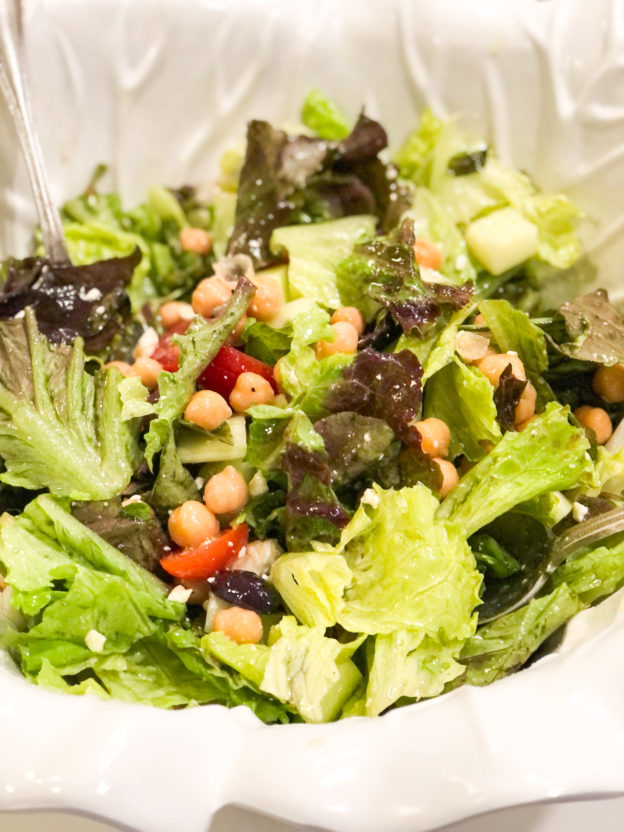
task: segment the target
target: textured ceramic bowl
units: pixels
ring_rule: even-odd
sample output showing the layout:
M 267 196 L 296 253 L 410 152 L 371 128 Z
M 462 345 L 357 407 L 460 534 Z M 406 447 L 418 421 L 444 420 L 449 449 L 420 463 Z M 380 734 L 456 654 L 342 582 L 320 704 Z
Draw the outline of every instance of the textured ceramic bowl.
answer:
M 616 0 L 498 0 L 298 0 L 150 0 L 30 0 L 27 24 L 36 113 L 58 201 L 81 191 L 97 161 L 112 165 L 114 184 L 126 199 L 138 199 L 149 185 L 209 179 L 221 150 L 242 138 L 244 121 L 253 116 L 292 123 L 310 86 L 326 89 L 354 117 L 361 105 L 384 122 L 396 145 L 412 126 L 425 103 L 441 114 L 461 113 L 494 142 L 503 158 L 529 171 L 543 187 L 565 189 L 585 210 L 584 241 L 600 270 L 598 282 L 620 294 L 624 238 L 624 4 Z M 398 710 L 376 720 L 355 719 L 328 726 L 263 727 L 249 711 L 212 706 L 176 713 L 54 694 L 27 685 L 5 659 L 0 669 L 0 810 L 57 807 L 92 814 L 143 832 L 204 832 L 217 808 L 233 802 L 297 822 L 339 832 L 417 832 L 498 807 L 568 796 L 608 795 L 624 791 L 624 673 L 620 659 L 624 645 L 620 595 L 575 619 L 561 650 L 523 672 L 485 689 L 462 688 L 443 698 Z M 34 216 L 15 142 L 3 115 L 0 124 L 0 243 L 4 254 L 25 251 Z

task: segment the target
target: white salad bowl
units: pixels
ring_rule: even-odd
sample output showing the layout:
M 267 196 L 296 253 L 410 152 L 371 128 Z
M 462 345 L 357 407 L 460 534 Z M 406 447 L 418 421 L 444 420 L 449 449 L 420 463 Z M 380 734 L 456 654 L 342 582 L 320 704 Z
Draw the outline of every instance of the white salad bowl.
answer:
M 566 191 L 584 210 L 583 241 L 599 271 L 595 282 L 621 296 L 624 238 L 624 2 L 615 0 L 388 0 L 364 3 L 360 0 L 89 0 L 30 0 L 26 23 L 36 115 L 58 202 L 81 191 L 98 161 L 110 163 L 113 185 L 126 200 L 139 199 L 152 183 L 198 182 L 212 177 L 221 150 L 242 141 L 245 121 L 252 116 L 283 123 L 296 121 L 302 96 L 313 86 L 323 89 L 354 117 L 362 104 L 386 126 L 396 146 L 427 103 L 439 114 L 459 113 L 492 142 L 505 160 L 530 172 L 542 187 Z M 351 719 L 328 725 L 263 726 L 250 711 L 210 706 L 175 712 L 50 693 L 25 683 L 5 655 L 0 664 L 0 810 L 55 808 L 90 814 L 141 832 L 206 832 L 217 809 L 232 802 L 295 822 L 338 832 L 418 832 L 499 807 L 567 797 L 604 796 L 624 793 L 624 598 L 620 593 L 574 619 L 558 652 L 487 688 L 464 687 L 438 699 L 399 709 L 375 720 Z M 34 219 L 29 191 L 14 138 L 3 113 L 0 136 L 0 241 L 3 255 L 25 252 Z

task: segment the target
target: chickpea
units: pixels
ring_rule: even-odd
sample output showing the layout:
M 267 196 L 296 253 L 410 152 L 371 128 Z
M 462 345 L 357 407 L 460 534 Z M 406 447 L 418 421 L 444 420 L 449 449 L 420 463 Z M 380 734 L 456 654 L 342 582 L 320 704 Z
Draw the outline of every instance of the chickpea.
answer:
M 465 331 L 460 331 L 455 338 L 455 350 L 464 361 L 469 364 L 476 364 L 488 354 L 490 340 L 488 336 L 473 332 Z
M 477 365 L 494 387 L 498 386 L 501 375 L 507 366 L 511 364 L 513 376 L 520 380 L 526 380 L 526 376 L 523 364 L 517 354 L 513 353 L 503 353 L 499 354 L 486 355 Z
M 445 498 L 457 485 L 459 481 L 459 475 L 457 470 L 453 464 L 447 460 L 438 458 L 434 458 L 433 462 L 439 467 L 442 474 L 442 484 L 440 490 L 440 495 L 441 499 Z
M 211 477 L 206 484 L 204 492 L 204 502 L 208 509 L 215 514 L 228 514 L 240 511 L 248 500 L 248 490 L 247 485 L 243 477 L 233 466 L 229 465 L 220 472 Z
M 125 377 L 129 377 L 133 375 L 132 367 L 129 363 L 122 361 L 115 361 L 109 362 L 103 365 L 102 369 L 115 368 Z
M 515 425 L 517 426 L 525 422 L 533 416 L 535 412 L 537 393 L 535 387 L 529 382 L 522 393 L 515 410 Z
M 436 270 L 439 270 L 443 262 L 443 255 L 439 247 L 429 240 L 425 238 L 417 238 L 413 246 L 416 260 L 419 266 Z
M 220 394 L 210 390 L 201 390 L 194 394 L 189 401 L 184 412 L 185 420 L 201 427 L 205 430 L 210 431 L 217 429 L 227 419 L 232 415 L 232 411 L 227 402 Z
M 198 546 L 206 540 L 216 536 L 219 531 L 219 524 L 213 512 L 200 502 L 193 500 L 188 500 L 183 503 L 170 514 L 168 522 L 169 535 L 176 544 L 184 548 Z
M 244 372 L 239 375 L 229 398 L 229 402 L 233 410 L 238 413 L 242 413 L 255 404 L 268 404 L 272 402 L 274 398 L 274 392 L 270 383 L 263 377 L 258 374 L 251 372 Z
M 195 227 L 185 227 L 180 230 L 179 235 L 180 244 L 183 251 L 190 251 L 202 255 L 206 255 L 210 253 L 212 249 L 212 238 L 210 234 L 203 229 Z
M 239 644 L 251 643 L 256 644 L 260 642 L 263 634 L 263 627 L 261 617 L 254 611 L 235 606 L 220 610 L 215 614 L 213 624 L 213 631 L 222 632 L 226 637 Z
M 451 436 L 450 431 L 446 423 L 436 417 L 431 417 L 414 424 L 421 437 L 421 444 L 423 452 L 432 457 L 445 457 L 448 455 Z
M 574 415 L 581 424 L 594 432 L 597 443 L 602 445 L 608 441 L 613 432 L 613 428 L 611 420 L 608 414 L 604 409 L 598 407 L 582 406 L 574 410 Z
M 192 308 L 195 313 L 209 318 L 215 310 L 227 303 L 230 299 L 232 294 L 232 289 L 230 285 L 220 277 L 208 277 L 200 281 L 197 285 L 192 296 Z
M 342 322 L 350 323 L 356 330 L 359 336 L 363 333 L 365 326 L 364 318 L 360 310 L 355 307 L 349 306 L 345 306 L 335 310 L 331 317 L 331 324 Z
M 248 311 L 249 315 L 261 321 L 268 321 L 274 318 L 284 302 L 284 294 L 281 285 L 274 279 L 260 275 L 255 276 L 256 292 L 248 307 Z
M 356 353 L 359 337 L 357 329 L 351 323 L 344 321 L 339 321 L 331 325 L 336 334 L 334 341 L 330 342 L 323 340 L 318 341 L 316 345 L 316 354 L 319 359 L 337 353 Z
M 619 363 L 609 367 L 605 366 L 600 366 L 595 373 L 593 379 L 593 390 L 609 403 L 618 403 L 624 400 L 624 364 Z
M 162 365 L 154 359 L 145 357 L 139 357 L 131 367 L 130 375 L 139 377 L 144 385 L 150 389 L 154 389 L 157 385 L 158 381 L 158 377 L 163 370 Z
M 159 316 L 164 327 L 168 329 L 183 321 L 190 321 L 194 317 L 195 313 L 191 304 L 179 301 L 170 301 L 163 304 L 159 310 Z

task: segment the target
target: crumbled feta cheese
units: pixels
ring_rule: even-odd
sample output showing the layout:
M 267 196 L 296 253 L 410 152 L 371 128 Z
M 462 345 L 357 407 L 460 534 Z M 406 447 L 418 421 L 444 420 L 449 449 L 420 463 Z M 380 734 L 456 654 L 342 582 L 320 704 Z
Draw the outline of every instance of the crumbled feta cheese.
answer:
M 229 569 L 249 571 L 261 576 L 267 573 L 274 562 L 282 551 L 279 545 L 274 539 L 268 539 L 263 541 L 254 541 L 247 544 L 247 546 L 241 549 L 235 561 L 230 565 Z
M 574 519 L 578 522 L 582 522 L 588 514 L 589 510 L 586 506 L 579 502 L 574 502 L 572 509 L 572 514 Z
M 106 637 L 95 629 L 90 629 L 85 637 L 85 643 L 89 650 L 93 652 L 102 652 L 106 639 Z
M 364 491 L 364 492 L 361 498 L 361 503 L 369 505 L 374 508 L 378 508 L 380 501 L 380 497 L 373 489 L 369 488 Z
M 102 297 L 102 293 L 98 288 L 94 287 L 86 291 L 84 287 L 80 287 L 79 292 L 79 296 L 83 301 L 92 302 L 96 300 L 100 300 Z
M 203 477 L 199 476 L 195 478 L 195 483 L 198 489 L 201 490 L 205 484 L 205 480 Z
M 141 496 L 136 494 L 128 498 L 123 500 L 121 504 L 123 508 L 124 507 L 131 504 L 143 502 Z
M 181 585 L 175 585 L 168 595 L 168 600 L 181 603 L 186 603 L 192 594 L 193 590 L 185 587 Z
M 454 264 L 456 271 L 462 271 L 468 264 L 468 260 L 465 254 L 460 254 L 455 258 Z
M 153 353 L 158 343 L 159 339 L 158 333 L 156 331 L 153 327 L 148 327 L 142 334 L 138 340 L 132 352 L 134 358 L 145 357 L 150 357 Z
M 251 479 L 248 485 L 248 492 L 251 497 L 256 497 L 268 492 L 268 486 L 265 476 L 258 470 Z

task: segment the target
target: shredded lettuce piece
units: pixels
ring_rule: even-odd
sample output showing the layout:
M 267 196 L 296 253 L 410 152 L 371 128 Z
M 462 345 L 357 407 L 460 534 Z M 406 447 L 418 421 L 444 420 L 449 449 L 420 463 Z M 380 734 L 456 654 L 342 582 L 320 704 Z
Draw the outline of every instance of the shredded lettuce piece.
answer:
M 479 303 L 479 310 L 483 316 L 486 324 L 500 350 L 506 352 L 513 351 L 518 354 L 524 365 L 528 377 L 532 380 L 537 380 L 548 367 L 548 359 L 546 341 L 543 331 L 533 323 L 525 312 L 513 308 L 507 300 L 486 300 Z
M 552 402 L 541 415 L 535 416 L 523 432 L 508 432 L 490 452 L 462 478 L 453 492 L 442 502 L 437 516 L 451 523 L 468 537 L 514 506 L 548 491 L 565 490 L 574 486 L 583 472 L 592 465 L 588 453 L 589 443 L 583 431 L 570 425 L 568 409 Z
M 304 100 L 301 112 L 301 117 L 303 124 L 315 133 L 320 138 L 332 141 L 339 141 L 347 136 L 351 129 L 347 119 L 334 102 L 317 89 L 312 89 Z
M 507 614 L 480 628 L 466 643 L 461 653 L 460 660 L 466 667 L 464 682 L 473 685 L 486 685 L 519 669 L 546 639 L 573 616 L 586 607 L 585 603 L 564 583 L 546 596 L 534 599 L 522 608 Z
M 487 443 L 496 443 L 501 437 L 501 431 L 497 419 L 497 412 L 493 397 L 493 387 L 485 376 L 478 369 L 467 366 L 458 360 L 453 360 L 430 378 L 425 387 L 424 413 L 426 418 L 435 417 L 444 421 L 449 427 L 451 434 L 450 459 L 454 458 L 460 454 L 464 454 L 472 461 L 477 461 L 485 455 Z

